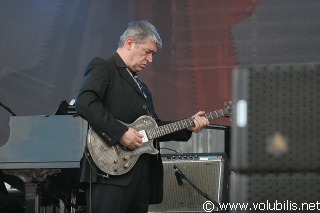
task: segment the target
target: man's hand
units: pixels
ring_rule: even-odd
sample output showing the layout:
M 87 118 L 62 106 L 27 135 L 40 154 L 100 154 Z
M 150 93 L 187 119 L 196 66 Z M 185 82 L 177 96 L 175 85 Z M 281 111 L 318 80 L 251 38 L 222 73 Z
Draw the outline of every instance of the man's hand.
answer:
M 204 111 L 200 111 L 193 116 L 192 117 L 194 121 L 195 125 L 194 127 L 189 127 L 188 130 L 194 132 L 199 132 L 204 128 L 209 125 L 209 121 L 205 116 L 204 118 L 205 113 Z
M 139 148 L 143 143 L 142 141 L 143 135 L 139 133 L 139 132 L 132 128 L 129 128 L 128 131 L 126 131 L 120 139 L 119 142 L 124 146 L 132 150 Z

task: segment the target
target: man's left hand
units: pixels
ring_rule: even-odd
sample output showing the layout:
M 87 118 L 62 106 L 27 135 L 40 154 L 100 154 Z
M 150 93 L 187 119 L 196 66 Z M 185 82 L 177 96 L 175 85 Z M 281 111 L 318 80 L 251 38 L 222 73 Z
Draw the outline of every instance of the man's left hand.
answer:
M 205 116 L 204 118 L 205 113 L 204 111 L 200 111 L 197 113 L 193 116 L 192 116 L 195 126 L 191 127 L 188 128 L 189 131 L 196 132 L 196 133 L 199 132 L 204 128 L 209 125 L 209 121 Z

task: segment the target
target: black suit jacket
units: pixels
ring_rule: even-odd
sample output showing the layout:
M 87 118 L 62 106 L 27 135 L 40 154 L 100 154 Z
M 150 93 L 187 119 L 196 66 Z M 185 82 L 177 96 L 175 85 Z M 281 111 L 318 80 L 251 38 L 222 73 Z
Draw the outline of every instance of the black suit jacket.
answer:
M 91 127 L 104 138 L 106 142 L 112 145 L 119 143 L 119 139 L 129 128 L 117 120 L 120 120 L 128 124 L 133 122 L 139 117 L 143 115 L 148 115 L 147 101 L 151 101 L 151 106 L 153 106 L 150 92 L 147 92 L 147 99 L 143 94 L 131 75 L 128 72 L 125 64 L 119 55 L 116 52 L 113 56 L 107 59 L 95 58 L 90 62 L 85 71 L 85 76 L 76 101 L 76 108 L 79 115 L 86 119 Z M 92 171 L 88 160 L 84 157 L 82 164 L 81 182 L 89 182 L 91 177 L 91 181 L 96 182 L 102 182 L 108 184 L 114 184 L 124 186 L 129 184 L 135 172 L 135 167 L 126 174 L 118 176 L 111 176 L 108 178 L 101 178 L 97 175 L 96 171 Z M 162 201 L 162 187 L 163 169 L 160 155 L 148 157 L 151 164 L 150 199 L 150 203 L 158 203 Z M 179 140 L 188 140 L 191 136 L 191 131 L 183 130 L 178 132 L 167 135 L 157 140 L 155 146 L 158 147 L 158 141 Z M 170 122 L 168 121 L 161 121 L 155 116 L 159 126 Z

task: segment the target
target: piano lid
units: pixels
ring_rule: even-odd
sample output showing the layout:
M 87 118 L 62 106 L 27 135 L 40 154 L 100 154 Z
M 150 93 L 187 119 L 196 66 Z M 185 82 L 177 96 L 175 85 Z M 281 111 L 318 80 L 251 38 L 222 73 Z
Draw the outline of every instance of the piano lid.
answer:
M 51 168 L 80 168 L 80 159 L 81 159 L 85 145 L 88 125 L 86 121 L 79 116 L 65 115 L 53 115 L 49 116 L 12 116 L 9 121 L 10 131 L 9 139 L 4 145 L 0 147 L 0 169 L 4 169 Z

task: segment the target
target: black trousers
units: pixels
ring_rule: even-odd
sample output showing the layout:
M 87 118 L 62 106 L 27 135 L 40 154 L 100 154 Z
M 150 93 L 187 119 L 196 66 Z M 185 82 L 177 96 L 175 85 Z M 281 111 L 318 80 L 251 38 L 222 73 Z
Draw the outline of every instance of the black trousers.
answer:
M 0 212 L 3 213 L 23 213 L 25 212 L 23 207 L 20 206 L 15 199 L 4 193 L 0 193 Z
M 87 203 L 87 212 L 90 213 L 90 203 L 91 205 L 91 213 L 148 213 L 149 197 L 149 157 L 140 157 L 137 162 L 134 169 L 136 169 L 134 176 L 132 180 L 128 186 L 121 186 L 109 184 L 98 183 L 94 183 L 87 185 L 86 189 Z

